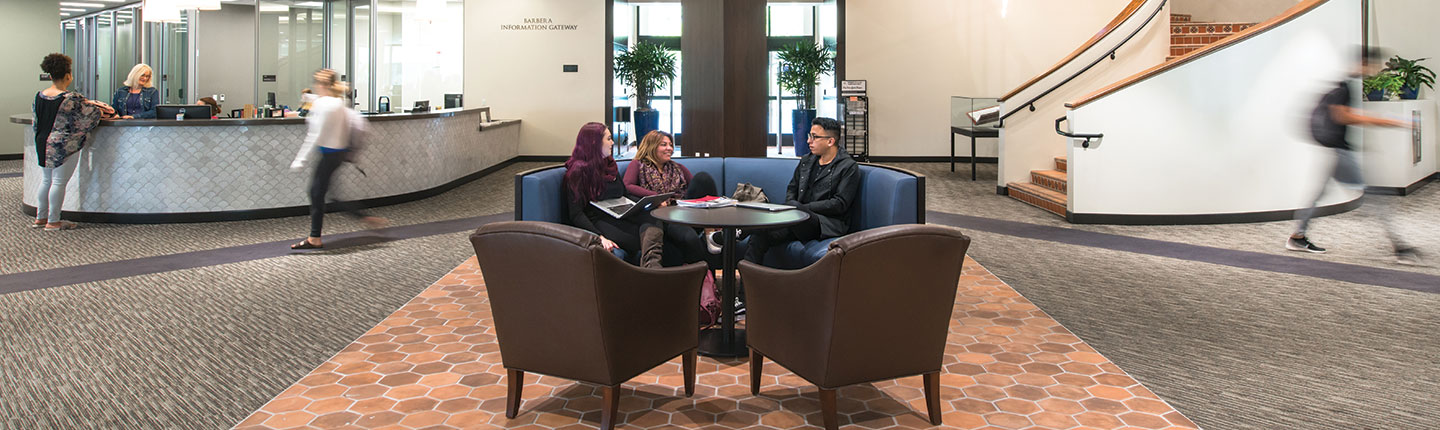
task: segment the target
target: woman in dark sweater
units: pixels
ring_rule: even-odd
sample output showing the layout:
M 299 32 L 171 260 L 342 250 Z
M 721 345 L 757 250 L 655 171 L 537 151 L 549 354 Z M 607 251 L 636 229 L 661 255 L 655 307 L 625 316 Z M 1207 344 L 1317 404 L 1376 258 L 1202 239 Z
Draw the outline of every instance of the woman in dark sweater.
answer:
M 659 268 L 664 235 L 661 224 L 647 213 L 621 219 L 614 218 L 588 203 L 621 197 L 626 194 L 626 187 L 619 176 L 617 164 L 610 155 L 613 142 L 608 128 L 603 123 L 591 122 L 580 128 L 572 155 L 566 162 L 566 170 L 562 187 L 570 221 L 572 225 L 599 235 L 603 246 L 608 250 L 619 248 L 640 256 L 640 266 Z
M 152 69 L 147 65 L 142 63 L 134 66 L 128 75 L 121 88 L 117 89 L 112 98 L 111 106 L 115 108 L 122 119 L 156 119 L 156 106 L 160 100 L 158 92 L 152 85 Z
M 54 53 L 45 56 L 40 68 L 51 77 L 52 85 L 36 94 L 32 107 L 35 138 L 34 142 L 37 162 L 42 169 L 42 176 L 36 197 L 37 218 L 30 226 L 48 231 L 74 229 L 75 223 L 61 220 L 61 210 L 68 181 L 79 163 L 71 158 L 83 149 L 88 134 L 99 122 L 103 113 L 109 107 L 66 89 L 73 81 L 71 70 L 72 60 L 64 54 Z

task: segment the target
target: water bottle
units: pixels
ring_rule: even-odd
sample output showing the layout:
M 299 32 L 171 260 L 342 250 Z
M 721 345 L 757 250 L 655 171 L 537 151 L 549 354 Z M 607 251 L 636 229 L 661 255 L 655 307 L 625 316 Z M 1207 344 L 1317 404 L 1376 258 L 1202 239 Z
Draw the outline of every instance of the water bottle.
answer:
M 177 113 L 175 118 L 178 122 L 179 121 L 183 120 L 185 113 L 185 109 L 181 108 Z

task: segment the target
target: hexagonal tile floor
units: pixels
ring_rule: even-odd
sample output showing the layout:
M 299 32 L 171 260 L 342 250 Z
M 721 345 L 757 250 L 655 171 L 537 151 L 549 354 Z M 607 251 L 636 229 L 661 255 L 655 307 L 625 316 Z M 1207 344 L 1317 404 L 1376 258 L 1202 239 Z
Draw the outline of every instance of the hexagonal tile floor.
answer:
M 419 429 L 504 428 L 581 429 L 598 427 L 601 401 L 598 387 L 565 379 L 528 375 L 520 414 L 513 420 L 504 418 L 505 382 L 482 275 L 473 256 L 345 349 L 238 424 L 239 429 L 320 428 L 410 428 Z M 944 428 L 1198 428 L 1190 421 L 981 266 L 967 257 L 957 294 L 941 388 Z M 748 393 L 748 360 L 700 358 L 695 397 L 684 398 L 679 358 L 625 383 L 620 407 L 620 428 L 812 428 L 821 425 L 816 388 L 773 363 L 768 363 L 760 396 Z M 928 428 L 920 376 L 842 388 L 838 404 L 841 425 L 856 428 Z

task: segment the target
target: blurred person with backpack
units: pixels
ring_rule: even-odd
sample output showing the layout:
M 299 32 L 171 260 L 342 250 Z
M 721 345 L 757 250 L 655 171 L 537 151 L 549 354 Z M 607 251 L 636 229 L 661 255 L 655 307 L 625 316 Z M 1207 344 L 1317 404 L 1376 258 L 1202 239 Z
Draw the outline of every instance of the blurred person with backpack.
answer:
M 311 155 L 317 152 L 321 155 L 315 167 L 309 190 L 311 226 L 310 234 L 306 239 L 291 246 L 292 249 L 309 249 L 324 248 L 321 238 L 327 194 L 330 190 L 335 173 L 344 162 L 353 161 L 367 132 L 365 120 L 340 97 L 348 91 L 348 86 L 338 80 L 338 73 L 330 69 L 321 69 L 315 73 L 312 91 L 317 95 L 306 118 L 307 136 L 290 168 L 295 172 L 303 169 Z M 335 201 L 336 205 L 357 218 L 368 228 L 380 228 L 388 224 L 388 219 L 364 214 L 355 203 Z
M 1319 202 L 1325 193 L 1329 180 L 1334 179 L 1340 186 L 1363 191 L 1366 186 L 1354 146 L 1347 139 L 1348 128 L 1353 125 L 1367 125 L 1389 127 L 1410 127 L 1409 123 L 1392 119 L 1370 116 L 1355 107 L 1349 80 L 1339 80 L 1328 92 L 1323 95 L 1311 113 L 1310 121 L 1311 133 L 1318 144 L 1332 150 L 1334 157 L 1334 166 L 1321 181 L 1316 196 L 1307 207 L 1296 212 L 1297 224 L 1296 231 L 1287 239 L 1286 248 L 1293 251 L 1325 254 L 1327 250 L 1312 243 L 1307 235 L 1307 229 Z M 1393 247 L 1397 263 L 1402 264 L 1420 264 L 1420 255 L 1418 250 L 1404 242 L 1395 232 L 1390 208 L 1373 208 L 1379 214 L 1382 226 Z M 1365 48 L 1363 59 L 1351 77 L 1372 76 L 1382 71 L 1383 56 L 1378 48 Z

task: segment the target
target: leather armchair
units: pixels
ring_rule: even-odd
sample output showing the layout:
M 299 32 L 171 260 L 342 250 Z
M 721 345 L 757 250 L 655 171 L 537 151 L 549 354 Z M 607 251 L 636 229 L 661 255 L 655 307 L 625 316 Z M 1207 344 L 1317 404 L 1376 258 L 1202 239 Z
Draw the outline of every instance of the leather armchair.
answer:
M 953 227 L 909 224 L 877 228 L 850 234 L 831 243 L 827 254 L 814 264 L 799 270 L 778 270 L 741 261 L 739 269 L 747 290 L 747 342 L 751 352 L 751 390 L 757 395 L 765 356 L 818 387 L 825 428 L 838 428 L 835 389 L 848 385 L 922 374 L 931 424 L 940 425 L 939 376 L 962 263 L 971 240 Z
M 612 429 L 617 411 L 620 384 L 682 354 L 686 396 L 694 392 L 700 286 L 706 268 L 703 263 L 663 269 L 648 269 L 630 265 L 604 250 L 597 236 L 574 227 L 550 223 L 522 221 L 487 224 L 470 236 L 485 280 L 508 386 L 506 416 L 513 419 L 519 411 L 525 371 L 602 385 L 602 429 Z

